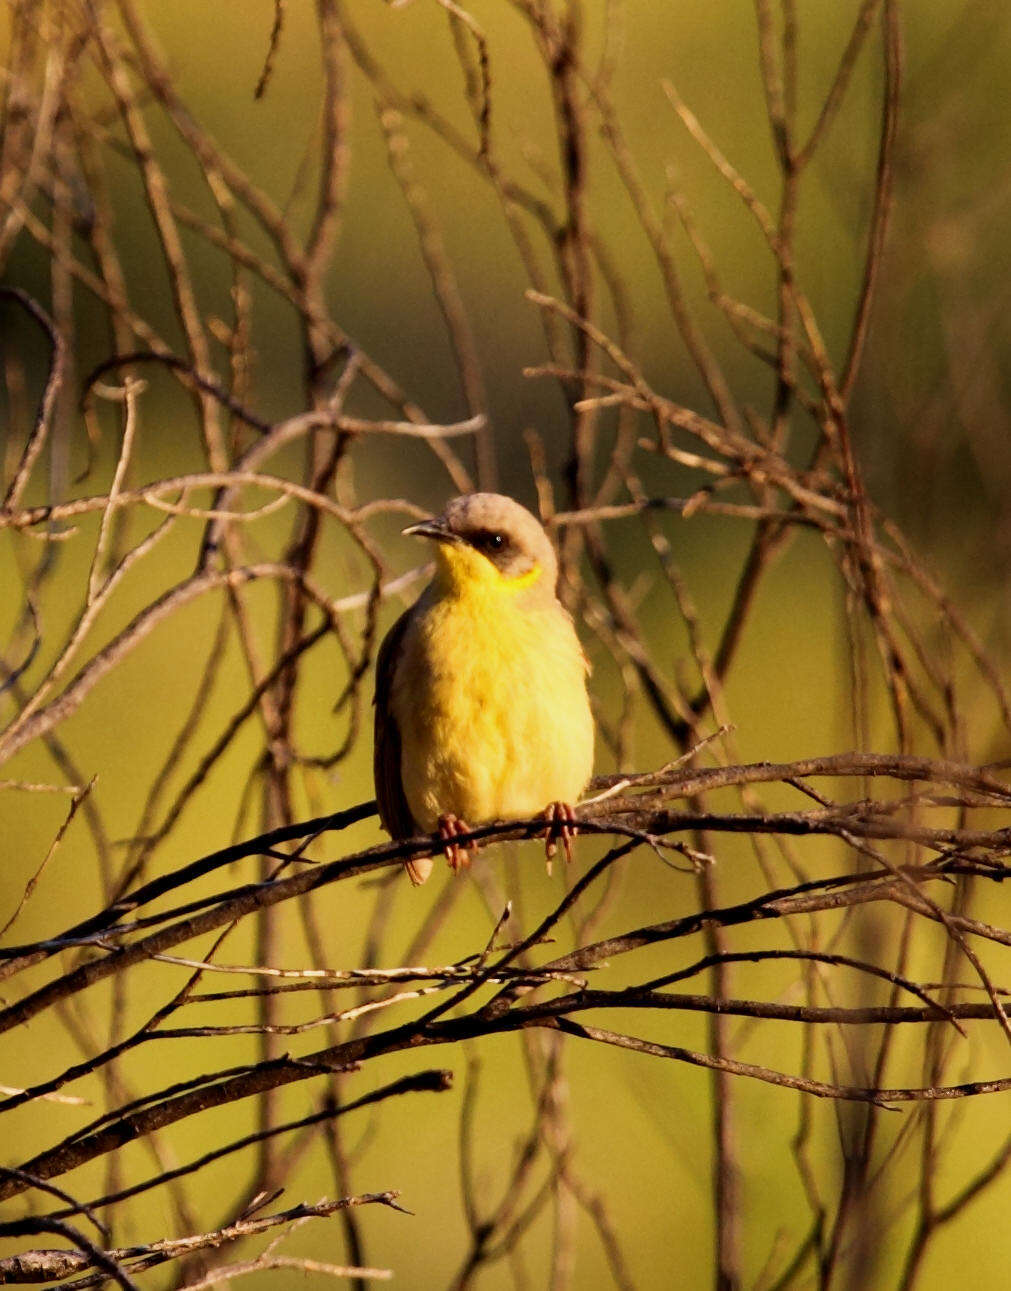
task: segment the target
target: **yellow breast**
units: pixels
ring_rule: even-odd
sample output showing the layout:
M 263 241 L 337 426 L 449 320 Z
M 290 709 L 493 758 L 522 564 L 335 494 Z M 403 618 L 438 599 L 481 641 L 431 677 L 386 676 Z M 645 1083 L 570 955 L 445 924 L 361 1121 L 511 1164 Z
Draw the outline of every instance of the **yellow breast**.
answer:
M 593 770 L 593 729 L 586 689 L 586 664 L 570 619 L 556 602 L 527 608 L 520 597 L 488 584 L 422 599 L 408 627 L 392 683 L 391 710 L 401 734 L 403 786 L 410 810 L 421 830 L 434 830 L 439 816 L 451 813 L 472 824 L 493 818 L 535 815 L 552 801 L 576 802 Z

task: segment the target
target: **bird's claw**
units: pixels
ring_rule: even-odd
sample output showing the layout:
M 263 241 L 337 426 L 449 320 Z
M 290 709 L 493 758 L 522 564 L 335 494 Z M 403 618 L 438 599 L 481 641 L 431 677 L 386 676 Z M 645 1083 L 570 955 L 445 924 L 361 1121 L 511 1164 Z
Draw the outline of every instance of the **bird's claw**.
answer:
M 543 813 L 547 824 L 544 834 L 546 863 L 548 874 L 552 869 L 552 860 L 557 850 L 557 842 L 561 841 L 567 864 L 572 864 L 572 840 L 577 832 L 578 819 L 574 807 L 570 804 L 559 801 L 550 804 Z
M 471 853 L 477 852 L 477 845 L 474 839 L 462 844 L 455 840 L 471 831 L 469 825 L 454 814 L 449 813 L 438 817 L 438 831 L 443 843 L 443 850 L 450 868 L 456 873 L 465 868 L 469 868 L 471 861 Z

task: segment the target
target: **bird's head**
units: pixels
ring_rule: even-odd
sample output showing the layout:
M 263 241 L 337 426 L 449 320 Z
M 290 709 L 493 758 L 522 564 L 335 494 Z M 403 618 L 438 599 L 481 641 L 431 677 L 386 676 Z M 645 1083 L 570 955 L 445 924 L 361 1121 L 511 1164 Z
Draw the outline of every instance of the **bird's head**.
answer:
M 484 590 L 520 593 L 533 599 L 554 598 L 557 579 L 557 561 L 553 547 L 543 527 L 529 511 L 509 497 L 492 493 L 476 493 L 453 498 L 441 515 L 406 528 L 403 533 L 435 541 L 437 561 L 436 584 L 457 592 Z

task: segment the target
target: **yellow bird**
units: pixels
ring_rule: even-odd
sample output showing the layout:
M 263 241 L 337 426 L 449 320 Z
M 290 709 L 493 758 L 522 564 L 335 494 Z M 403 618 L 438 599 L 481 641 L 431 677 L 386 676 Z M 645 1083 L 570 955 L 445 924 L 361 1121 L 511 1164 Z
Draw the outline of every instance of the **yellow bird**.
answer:
M 523 818 L 545 813 L 549 859 L 559 836 L 568 855 L 573 806 L 592 774 L 594 732 L 586 686 L 588 667 L 571 619 L 556 597 L 557 559 L 549 538 L 534 516 L 511 498 L 491 493 L 477 493 L 452 499 L 441 516 L 408 527 L 403 532 L 435 542 L 435 575 L 415 605 L 396 621 L 380 648 L 376 666 L 374 771 L 381 823 L 395 840 L 438 830 L 453 870 L 468 862 L 466 850 L 454 840 L 474 825 L 497 818 Z M 425 882 L 434 864 L 430 857 L 405 863 L 414 884 Z

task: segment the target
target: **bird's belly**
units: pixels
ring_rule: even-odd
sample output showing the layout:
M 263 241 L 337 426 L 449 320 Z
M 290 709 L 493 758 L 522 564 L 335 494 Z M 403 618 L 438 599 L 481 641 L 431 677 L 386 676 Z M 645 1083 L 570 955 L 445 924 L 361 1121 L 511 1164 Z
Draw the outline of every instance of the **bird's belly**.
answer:
M 517 613 L 513 607 L 491 614 L 481 607 L 450 603 L 431 607 L 411 639 L 405 642 L 405 655 L 394 684 L 393 705 L 402 740 L 402 780 L 411 812 L 421 829 L 433 830 L 440 815 L 453 814 L 471 823 L 497 818 L 535 815 L 553 800 L 575 801 L 592 773 L 593 733 L 586 692 L 584 662 L 571 624 L 561 615 Z

